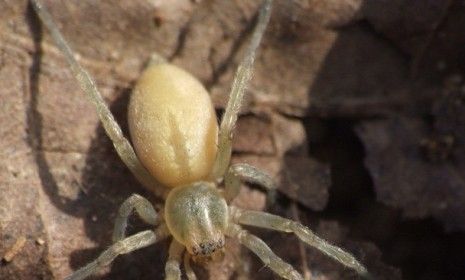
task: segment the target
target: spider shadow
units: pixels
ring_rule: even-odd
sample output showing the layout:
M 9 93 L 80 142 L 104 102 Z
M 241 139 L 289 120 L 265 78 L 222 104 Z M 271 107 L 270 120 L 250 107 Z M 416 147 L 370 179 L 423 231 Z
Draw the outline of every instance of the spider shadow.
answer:
M 43 190 L 54 206 L 64 213 L 84 219 L 84 228 L 86 236 L 98 244 L 96 248 L 83 250 L 75 250 L 70 257 L 71 267 L 75 270 L 93 260 L 110 245 L 114 218 L 121 203 L 133 193 L 139 193 L 158 205 L 160 201 L 144 189 L 132 175 L 116 153 L 101 124 L 97 128 L 94 134 L 94 138 L 86 155 L 85 167 L 81 177 L 82 189 L 77 198 L 73 200 L 60 195 L 58 182 L 52 173 L 43 148 L 43 118 L 38 108 L 39 98 L 39 86 L 43 51 L 41 45 L 43 38 L 43 28 L 30 3 L 24 12 L 33 41 L 34 50 L 32 54 L 32 63 L 29 69 L 29 79 L 30 105 L 27 112 L 27 123 L 29 131 L 27 140 L 34 152 L 34 158 Z M 120 257 L 113 263 L 110 273 L 99 279 L 154 279 L 161 274 L 163 274 L 166 257 L 166 241 L 159 244 L 143 249 L 127 256 Z M 126 108 L 130 90 L 122 89 L 117 99 L 111 104 L 110 109 L 119 123 L 127 136 Z M 131 219 L 128 235 L 147 228 L 138 219 Z
M 134 193 L 138 193 L 150 200 L 158 211 L 161 207 L 161 201 L 143 188 L 119 157 L 116 152 L 111 141 L 106 134 L 100 123 L 94 134 L 92 143 L 87 155 L 85 171 L 82 175 L 82 184 L 87 190 L 79 204 L 80 212 L 85 222 L 84 228 L 87 236 L 98 243 L 99 247 L 89 250 L 77 250 L 71 254 L 70 261 L 72 268 L 78 269 L 89 261 L 94 259 L 111 244 L 111 236 L 117 211 L 124 200 Z M 167 241 L 163 241 L 159 243 L 118 258 L 112 264 L 111 272 L 101 279 L 150 279 L 154 279 L 164 272 L 164 266 L 167 256 Z M 121 89 L 118 97 L 110 106 L 111 111 L 122 128 L 125 135 L 129 135 L 126 120 L 130 89 Z M 129 223 L 128 235 L 146 229 L 151 229 L 136 217 L 132 217 Z

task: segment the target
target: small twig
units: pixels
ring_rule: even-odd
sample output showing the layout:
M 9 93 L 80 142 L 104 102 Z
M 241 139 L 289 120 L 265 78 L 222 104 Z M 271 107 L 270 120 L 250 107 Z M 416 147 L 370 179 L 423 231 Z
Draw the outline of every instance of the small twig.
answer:
M 26 241 L 27 241 L 25 237 L 24 236 L 20 236 L 22 237 L 19 237 L 10 249 L 4 254 L 3 259 L 6 262 L 11 262 L 16 255 L 22 250 L 25 245 Z

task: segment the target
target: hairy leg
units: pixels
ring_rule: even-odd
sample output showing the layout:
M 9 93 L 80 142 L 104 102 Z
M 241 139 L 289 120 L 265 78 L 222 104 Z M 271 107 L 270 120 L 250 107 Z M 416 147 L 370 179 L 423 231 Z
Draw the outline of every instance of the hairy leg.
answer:
M 148 200 L 141 196 L 137 194 L 133 194 L 127 199 L 123 203 L 120 207 L 116 218 L 115 223 L 113 234 L 113 242 L 116 242 L 125 238 L 126 229 L 128 222 L 129 216 L 134 209 L 142 220 L 148 224 L 156 226 L 159 222 L 159 217 L 152 205 Z
M 100 254 L 100 256 L 95 260 L 83 267 L 78 270 L 70 276 L 65 279 L 68 280 L 77 280 L 84 279 L 93 274 L 97 272 L 103 267 L 108 265 L 118 256 L 123 254 L 127 254 L 131 252 L 148 246 L 153 244 L 167 236 L 168 232 L 166 226 L 161 226 L 154 232 L 149 230 L 141 232 L 126 238 L 115 243 L 110 247 Z
M 241 181 L 245 181 L 250 183 L 257 184 L 265 188 L 267 192 L 268 198 L 268 203 L 272 203 L 274 201 L 276 194 L 276 188 L 277 188 L 272 179 L 269 175 L 257 168 L 245 163 L 241 163 L 239 164 L 235 164 L 231 166 L 225 176 L 225 199 L 229 202 L 233 200 L 239 193 L 241 185 Z
M 138 159 L 132 147 L 129 142 L 123 134 L 121 129 L 105 103 L 94 81 L 86 70 L 81 67 L 75 58 L 70 47 L 61 34 L 46 7 L 38 0 L 30 0 L 36 12 L 49 31 L 55 43 L 65 57 L 73 74 L 78 81 L 81 87 L 96 108 L 100 120 L 107 134 L 111 140 L 117 152 L 122 160 L 141 183 L 160 197 L 165 195 L 166 189 L 153 178 L 143 166 Z
M 272 0 L 264 0 L 259 13 L 258 21 L 253 32 L 251 40 L 244 57 L 236 72 L 232 86 L 229 99 L 220 125 L 218 153 L 214 164 L 212 174 L 211 173 L 212 179 L 218 179 L 223 177 L 229 165 L 232 149 L 232 143 L 233 131 L 243 99 L 246 87 L 252 75 L 252 68 L 255 57 L 256 51 L 261 40 L 270 17 L 271 11 Z
M 341 263 L 342 264 L 355 270 L 357 273 L 366 278 L 371 278 L 366 268 L 349 253 L 336 246 L 332 245 L 316 235 L 308 228 L 297 222 L 278 216 L 270 214 L 265 212 L 245 210 L 231 206 L 230 208 L 231 212 L 232 222 L 247 225 L 269 229 L 285 232 L 294 233 L 301 240 L 307 244 L 318 249 L 325 254 Z
M 289 264 L 284 261 L 276 255 L 274 253 L 264 241 L 254 235 L 251 234 L 238 225 L 234 224 L 230 224 L 226 234 L 231 237 L 237 239 L 241 244 L 245 246 L 256 254 L 262 261 L 265 265 L 271 269 L 276 273 L 285 279 L 298 280 L 303 280 L 303 277 Z
M 185 249 L 183 245 L 179 243 L 173 238 L 169 248 L 169 252 L 168 261 L 166 262 L 165 269 L 165 280 L 180 280 L 181 278 L 181 273 L 180 264 L 182 259 L 182 255 Z
M 185 250 L 184 257 L 184 266 L 186 274 L 188 280 L 197 280 L 197 277 L 194 271 L 191 266 L 190 261 L 191 258 L 189 253 L 186 251 Z
M 285 279 L 294 280 L 303 280 L 303 277 L 289 264 L 283 261 L 283 260 L 273 253 L 266 243 L 256 236 L 249 233 L 238 225 L 231 223 L 228 227 L 226 234 L 229 237 L 237 239 L 241 244 L 245 246 L 252 251 L 261 259 L 264 264 L 272 269 L 276 273 Z

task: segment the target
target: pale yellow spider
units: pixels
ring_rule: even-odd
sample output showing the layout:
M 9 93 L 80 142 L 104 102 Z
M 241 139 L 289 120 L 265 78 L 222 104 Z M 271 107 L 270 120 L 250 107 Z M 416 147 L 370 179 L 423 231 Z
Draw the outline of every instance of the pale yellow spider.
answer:
M 228 103 L 218 131 L 217 119 L 208 93 L 196 79 L 181 69 L 158 59 L 150 64 L 137 82 L 130 101 L 128 118 L 131 136 L 136 152 L 122 133 L 88 73 L 77 63 L 70 48 L 63 38 L 45 7 L 37 0 L 31 0 L 32 4 L 70 65 L 71 69 L 85 92 L 95 105 L 101 121 L 116 150 L 124 162 L 144 186 L 166 200 L 163 213 L 159 215 L 145 198 L 135 194 L 128 198 L 121 206 L 115 224 L 112 245 L 93 261 L 78 270 L 66 279 L 83 279 L 95 273 L 102 267 L 110 264 L 118 255 L 126 254 L 172 236 L 168 260 L 165 267 L 165 279 L 181 279 L 180 267 L 183 256 L 187 276 L 190 280 L 197 279 L 189 263 L 190 259 L 202 261 L 210 260 L 223 251 L 226 236 L 236 239 L 252 251 L 271 269 L 285 279 L 303 279 L 300 273 L 273 253 L 262 240 L 243 229 L 240 225 L 246 225 L 293 233 L 305 243 L 314 247 L 365 277 L 369 277 L 367 270 L 352 255 L 316 236 L 310 229 L 296 222 L 264 212 L 244 210 L 228 205 L 238 194 L 242 180 L 259 184 L 271 191 L 275 188 L 269 176 L 248 164 L 237 164 L 230 166 L 233 132 L 247 83 L 250 79 L 255 53 L 270 17 L 272 0 L 264 0 L 246 55 L 237 70 Z M 142 231 L 129 237 L 125 236 L 128 218 L 134 209 L 146 223 L 154 226 L 154 230 Z

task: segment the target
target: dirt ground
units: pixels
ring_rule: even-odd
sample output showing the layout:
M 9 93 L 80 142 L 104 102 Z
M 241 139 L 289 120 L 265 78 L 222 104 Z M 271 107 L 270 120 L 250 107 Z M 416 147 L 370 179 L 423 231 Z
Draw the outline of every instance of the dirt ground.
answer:
M 270 24 L 260 49 L 246 102 L 238 124 L 234 144 L 234 162 L 248 162 L 268 171 L 279 184 L 279 196 L 274 204 L 265 207 L 265 194 L 254 186 L 245 186 L 234 204 L 248 209 L 261 209 L 300 221 L 325 238 L 354 254 L 379 279 L 463 279 L 465 269 L 465 0 L 423 1 L 391 0 L 276 0 Z M 119 159 L 98 120 L 95 110 L 80 89 L 59 52 L 25 0 L 0 0 L 0 195 L 0 279 L 61 279 L 94 258 L 111 243 L 111 233 L 117 208 L 132 193 L 144 194 L 160 209 L 163 202 L 144 190 Z M 156 52 L 199 78 L 211 93 L 218 115 L 222 114 L 234 72 L 242 55 L 255 21 L 259 0 L 189 0 L 55 1 L 44 1 L 84 67 L 92 74 L 116 118 L 127 134 L 126 108 L 131 88 L 152 53 Z M 305 247 L 292 235 L 250 229 L 266 241 L 276 253 L 312 279 L 357 279 L 357 275 L 311 248 Z M 94 279 L 163 279 L 168 243 L 164 242 L 121 258 Z M 194 268 L 201 279 L 239 279 L 238 270 L 243 269 L 249 279 L 279 279 L 252 254 L 233 241 L 228 241 L 226 257 L 220 262 Z M 134 218 L 130 231 L 135 232 L 147 227 Z M 11 256 L 15 243 L 19 250 Z

